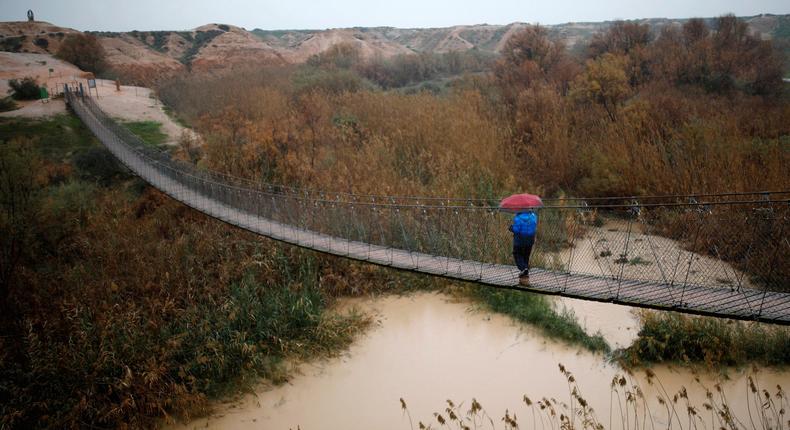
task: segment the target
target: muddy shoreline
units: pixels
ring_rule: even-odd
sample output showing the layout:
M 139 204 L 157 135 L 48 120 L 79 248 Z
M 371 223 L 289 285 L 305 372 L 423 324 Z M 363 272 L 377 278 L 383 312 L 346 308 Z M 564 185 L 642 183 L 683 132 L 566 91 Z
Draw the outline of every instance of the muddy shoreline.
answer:
M 409 295 L 343 300 L 338 308 L 340 312 L 355 308 L 374 316 L 376 326 L 354 343 L 348 352 L 338 358 L 299 366 L 299 373 L 287 384 L 277 387 L 261 386 L 256 392 L 219 405 L 213 416 L 169 427 L 173 429 L 213 428 L 222 429 L 273 428 L 330 429 L 410 429 L 408 418 L 401 410 L 399 399 L 404 398 L 416 427 L 418 421 L 436 424 L 433 412 L 443 412 L 448 398 L 467 406 L 475 397 L 497 423 L 507 410 L 527 417 L 529 412 L 522 400 L 524 394 L 534 399 L 554 398 L 562 402 L 569 398 L 568 386 L 557 365 L 562 364 L 573 373 L 581 391 L 596 411 L 597 419 L 607 428 L 622 428 L 620 415 L 609 415 L 613 394 L 610 387 L 613 377 L 625 373 L 602 356 L 546 338 L 535 330 L 514 322 L 508 317 L 481 310 L 478 305 L 441 294 L 420 292 Z M 687 369 L 660 366 L 652 369 L 656 376 L 650 384 L 642 371 L 628 378 L 628 385 L 637 384 L 654 404 L 651 414 L 656 425 L 666 422 L 666 413 L 656 400 L 662 392 L 673 393 L 686 386 L 691 401 L 701 408 L 705 398 L 705 385 L 711 390 L 720 378 L 717 374 L 696 375 Z M 589 330 L 600 331 L 612 345 L 622 345 L 636 335 L 636 321 L 630 308 L 614 305 L 562 300 Z M 754 370 L 728 370 L 729 380 L 721 382 L 731 408 L 738 414 L 748 414 L 747 378 Z M 758 384 L 775 390 L 775 385 L 790 386 L 790 371 L 761 370 L 755 374 Z M 680 417 L 686 417 L 684 405 Z

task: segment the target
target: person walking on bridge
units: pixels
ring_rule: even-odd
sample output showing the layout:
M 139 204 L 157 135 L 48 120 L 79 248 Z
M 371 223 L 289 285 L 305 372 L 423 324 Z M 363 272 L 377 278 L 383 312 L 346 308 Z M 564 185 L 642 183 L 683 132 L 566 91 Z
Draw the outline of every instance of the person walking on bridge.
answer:
M 531 252 L 534 245 L 537 228 L 538 217 L 535 211 L 528 211 L 517 213 L 509 229 L 513 234 L 513 254 L 515 262 L 519 270 L 519 283 L 522 285 L 529 285 L 529 264 Z
M 526 286 L 529 285 L 529 265 L 530 257 L 535 240 L 538 222 L 538 216 L 536 209 L 542 206 L 542 201 L 539 196 L 528 194 L 517 194 L 506 198 L 501 201 L 499 206 L 501 210 L 514 213 L 516 214 L 509 229 L 513 234 L 513 254 L 516 265 L 519 271 L 519 284 Z

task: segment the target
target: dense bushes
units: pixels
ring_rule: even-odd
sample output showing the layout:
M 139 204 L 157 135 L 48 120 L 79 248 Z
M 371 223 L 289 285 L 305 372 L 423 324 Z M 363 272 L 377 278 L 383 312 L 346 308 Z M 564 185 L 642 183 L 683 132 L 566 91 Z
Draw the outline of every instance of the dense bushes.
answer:
M 74 165 L 79 171 L 82 178 L 86 180 L 98 182 L 107 186 L 119 178 L 129 179 L 130 175 L 117 160 L 106 148 L 100 147 L 95 147 L 80 152 L 74 156 Z
M 472 73 L 483 72 L 493 63 L 494 55 L 476 50 L 464 51 L 456 51 L 445 53 L 424 53 L 402 54 L 389 58 L 364 58 L 358 47 L 350 43 L 339 43 L 319 54 L 315 55 L 308 59 L 307 65 L 314 68 L 329 70 L 349 70 L 385 89 L 398 88 L 431 80 L 456 76 L 466 73 Z
M 771 44 L 745 33 L 742 22 L 725 15 L 711 31 L 701 20 L 691 20 L 679 29 L 667 28 L 657 36 L 641 23 L 617 23 L 593 39 L 582 62 L 540 27 L 529 27 L 508 40 L 490 76 L 468 76 L 447 87 L 449 92 L 436 96 L 427 91 L 410 95 L 371 90 L 357 74 L 378 82 L 383 60 L 365 60 L 351 45 L 339 45 L 314 58 L 304 67 L 236 72 L 216 78 L 195 76 L 162 86 L 161 94 L 167 102 L 190 119 L 209 139 L 204 164 L 239 175 L 332 190 L 416 195 L 469 196 L 488 190 L 485 197 L 526 189 L 540 193 L 600 196 L 649 195 L 788 189 L 790 114 L 786 97 L 775 85 L 779 79 L 774 71 L 782 65 L 772 53 Z M 724 224 L 711 222 L 710 238 L 729 245 L 713 247 L 683 242 L 689 249 L 739 264 L 759 285 L 765 281 L 778 286 L 786 271 L 770 268 L 783 262 L 768 242 L 757 242 L 745 260 L 742 244 L 724 239 L 719 232 L 732 231 Z M 427 79 L 425 55 L 387 60 L 392 64 L 405 60 L 412 79 Z M 669 237 L 683 239 L 688 225 L 663 229 Z M 714 88 L 711 83 L 724 79 L 734 85 Z
M 655 38 L 646 25 L 620 22 L 593 38 L 584 67 L 575 71 L 572 58 L 540 28 L 530 28 L 509 40 L 495 70 L 495 78 L 507 107 L 505 116 L 513 131 L 511 145 L 524 169 L 550 192 L 564 191 L 579 195 L 604 196 L 679 194 L 788 189 L 790 106 L 781 86 L 781 63 L 769 43 L 747 33 L 745 24 L 728 15 L 717 20 L 713 32 L 700 20 L 690 20 L 681 28 L 667 27 Z M 754 242 L 749 234 L 755 221 L 735 232 L 731 221 L 710 216 L 704 238 L 696 243 L 689 236 L 689 224 L 681 220 L 664 232 L 692 250 L 738 264 L 757 284 L 783 285 L 788 271 L 773 267 L 786 267 L 787 253 L 776 253 L 775 248 L 781 242 L 776 231 Z
M 335 292 L 344 291 L 340 281 L 324 275 L 325 262 L 309 253 L 278 247 L 192 211 L 155 191 L 135 192 L 136 182 L 120 182 L 112 166 L 104 166 L 106 151 L 90 144 L 94 140 L 80 122 L 58 117 L 50 121 L 0 120 L 0 247 L 1 286 L 0 311 L 0 428 L 154 427 L 165 416 L 204 411 L 209 397 L 250 384 L 262 376 L 278 382 L 288 375 L 280 365 L 285 357 L 314 357 L 328 354 L 345 347 L 366 319 L 356 316 L 329 318 L 323 312 Z M 92 179 L 114 178 L 111 188 L 96 185 Z
M 667 27 L 655 39 L 644 25 L 621 22 L 593 38 L 584 67 L 580 69 L 556 41 L 551 40 L 542 28 L 530 28 L 509 40 L 495 69 L 495 78 L 508 108 L 507 117 L 514 131 L 513 147 L 523 163 L 550 190 L 563 190 L 590 195 L 679 194 L 691 192 L 787 188 L 786 175 L 782 171 L 790 156 L 780 137 L 790 133 L 787 104 L 781 88 L 781 63 L 768 43 L 745 33 L 745 24 L 728 15 L 717 20 L 716 31 L 710 31 L 700 20 L 691 20 L 680 29 Z M 724 173 L 737 170 L 737 176 Z
M 293 80 L 294 87 L 297 92 L 304 93 L 308 93 L 317 90 L 321 90 L 336 94 L 359 91 L 365 89 L 370 89 L 372 86 L 358 75 L 350 71 L 346 70 L 303 69 L 299 71 L 294 75 Z
M 40 160 L 30 149 L 30 141 L 23 138 L 16 138 L 9 141 L 0 141 L 0 229 L 3 233 L 0 239 L 0 313 L 8 308 L 7 297 L 18 271 L 20 263 L 24 258 L 33 254 L 27 245 L 33 234 L 34 227 L 32 221 L 40 210 L 37 195 L 40 189 L 40 182 L 36 177 L 36 171 L 40 166 Z
M 227 114 L 215 107 L 232 107 L 244 121 L 232 123 L 248 148 L 255 148 L 257 141 L 278 153 L 266 153 L 274 165 L 309 148 L 311 153 L 334 153 L 339 129 L 331 124 L 333 117 L 351 112 L 358 120 L 353 137 L 360 144 L 398 138 L 399 128 L 371 129 L 367 123 L 375 120 L 361 106 L 374 99 L 385 105 L 412 106 L 401 110 L 408 118 L 410 110 L 424 115 L 419 121 L 403 121 L 391 110 L 389 121 L 411 130 L 413 137 L 433 135 L 433 128 L 452 127 L 463 122 L 442 118 L 442 111 L 422 108 L 445 109 L 454 104 L 474 105 L 482 130 L 497 130 L 497 138 L 475 146 L 476 150 L 502 159 L 509 167 L 493 176 L 505 178 L 508 172 L 518 172 L 518 187 L 538 186 L 551 195 L 560 191 L 580 195 L 674 194 L 787 188 L 786 171 L 790 158 L 785 139 L 790 132 L 790 110 L 782 92 L 774 88 L 778 78 L 772 71 L 779 63 L 770 54 L 770 44 L 742 33 L 739 22 L 723 16 L 714 32 L 695 19 L 679 30 L 666 29 L 657 37 L 640 24 L 620 23 L 594 38 L 583 63 L 575 59 L 541 27 L 531 27 L 509 39 L 491 77 L 471 76 L 446 86 L 450 97 L 399 96 L 371 91 L 362 75 L 386 88 L 382 60 L 364 60 L 352 46 L 339 46 L 311 59 L 311 67 L 237 71 L 217 77 L 197 76 L 165 83 L 160 91 L 164 100 L 193 122 L 206 113 L 202 125 L 215 131 L 222 129 L 217 118 Z M 453 130 L 443 147 L 457 153 L 469 140 Z M 407 67 L 414 79 L 424 79 L 425 57 L 416 56 L 414 66 Z M 735 85 L 726 90 L 709 86 L 726 74 Z M 440 160 L 437 153 L 425 152 L 425 159 Z M 724 61 L 742 54 L 748 61 Z M 421 145 L 426 139 L 413 139 L 408 145 Z M 255 123 L 261 119 L 271 134 Z M 402 61 L 396 56 L 388 64 Z M 305 107 L 309 99 L 315 106 Z
M 198 77 L 165 86 L 159 91 L 165 101 L 192 121 L 207 140 L 205 166 L 239 175 L 334 190 L 417 195 L 475 195 L 480 190 L 511 190 L 528 184 L 523 176 L 517 179 L 507 149 L 507 127 L 496 118 L 492 109 L 477 92 L 461 90 L 444 98 L 422 93 L 412 95 L 375 91 L 337 92 L 335 86 L 316 85 L 308 89 L 300 86 L 301 74 L 290 81 L 279 76 L 276 70 L 240 73 L 235 79 Z
M 355 70 L 361 75 L 385 89 L 398 88 L 417 83 L 456 76 L 468 73 L 477 73 L 486 71 L 494 61 L 494 55 L 480 51 L 471 50 L 463 52 L 456 51 L 445 53 L 402 54 L 389 59 L 373 59 L 356 65 Z
M 34 44 L 37 46 L 46 50 L 49 46 L 49 42 L 48 39 L 39 37 L 39 38 L 34 39 Z
M 643 312 L 641 319 L 642 326 L 637 338 L 629 348 L 617 351 L 617 359 L 627 366 L 640 366 L 653 363 L 673 362 L 686 363 L 702 363 L 711 368 L 739 365 L 748 362 L 753 362 L 769 365 L 786 365 L 790 359 L 790 331 L 783 327 L 767 326 L 755 323 L 746 323 L 714 318 L 690 317 L 671 313 Z
M 7 82 L 13 92 L 12 97 L 17 100 L 38 100 L 40 97 L 40 88 L 34 78 L 30 77 L 26 77 L 20 80 L 12 79 Z
M 101 44 L 96 36 L 92 34 L 74 33 L 68 35 L 61 44 L 55 57 L 73 64 L 82 70 L 98 74 L 103 72 L 108 68 L 105 59 L 105 52 Z

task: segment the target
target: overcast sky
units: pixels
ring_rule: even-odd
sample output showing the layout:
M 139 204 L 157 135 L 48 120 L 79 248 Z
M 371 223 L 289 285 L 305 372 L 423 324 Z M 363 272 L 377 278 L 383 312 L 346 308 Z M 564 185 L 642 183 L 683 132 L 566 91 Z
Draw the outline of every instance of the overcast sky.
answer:
M 0 21 L 17 21 L 26 19 L 26 10 L 33 9 L 37 19 L 62 26 L 85 30 L 127 31 L 132 30 L 180 30 L 189 29 L 208 23 L 227 23 L 247 28 L 280 29 L 318 29 L 359 26 L 440 27 L 464 24 L 505 24 L 517 21 L 530 23 L 553 24 L 577 21 L 596 21 L 653 17 L 707 17 L 730 13 L 742 16 L 764 13 L 785 14 L 790 12 L 790 0 L 545 0 L 541 1 L 527 0 L 349 0 L 327 1 L 295 0 L 75 0 L 0 0 Z

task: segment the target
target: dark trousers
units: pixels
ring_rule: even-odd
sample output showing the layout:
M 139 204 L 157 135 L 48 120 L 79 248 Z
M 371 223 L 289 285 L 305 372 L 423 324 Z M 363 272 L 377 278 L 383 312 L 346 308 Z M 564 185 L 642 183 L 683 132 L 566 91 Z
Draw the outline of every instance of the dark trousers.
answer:
M 513 247 L 513 255 L 519 271 L 529 270 L 529 264 L 530 256 L 535 239 L 535 235 L 526 235 L 514 234 Z

